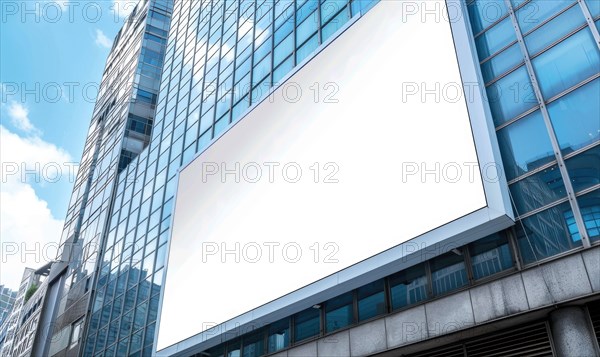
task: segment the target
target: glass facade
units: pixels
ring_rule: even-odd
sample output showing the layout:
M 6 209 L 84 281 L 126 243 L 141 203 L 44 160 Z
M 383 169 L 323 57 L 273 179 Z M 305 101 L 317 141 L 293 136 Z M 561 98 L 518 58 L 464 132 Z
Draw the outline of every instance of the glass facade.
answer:
M 93 150 L 103 131 L 118 130 L 100 120 L 92 123 L 81 171 L 93 166 L 97 172 L 76 183 L 63 241 L 76 232 L 101 244 L 99 264 L 82 270 L 97 273 L 89 283 L 93 293 L 84 338 L 86 356 L 151 356 L 178 170 L 242 115 L 249 106 L 261 100 L 298 65 L 353 18 L 375 6 L 376 0 L 175 0 L 171 8 L 170 2 L 152 2 L 143 36 L 132 51 L 143 59 L 129 70 L 144 84 L 161 78 L 157 92 L 131 87 L 134 100 L 156 110 L 154 118 L 120 108 L 126 120 L 119 121 L 123 134 L 101 143 L 102 153 Z M 591 12 L 598 23 L 600 14 L 595 1 L 487 0 L 465 2 L 467 9 L 513 202 L 518 216 L 515 228 L 496 234 L 315 306 L 204 352 L 203 356 L 257 356 L 274 351 L 476 284 L 481 279 L 515 270 L 521 264 L 526 265 L 600 240 L 600 184 L 598 180 L 600 137 L 600 60 L 598 28 L 585 21 L 584 10 Z M 114 180 L 108 176 L 109 167 L 116 167 Z

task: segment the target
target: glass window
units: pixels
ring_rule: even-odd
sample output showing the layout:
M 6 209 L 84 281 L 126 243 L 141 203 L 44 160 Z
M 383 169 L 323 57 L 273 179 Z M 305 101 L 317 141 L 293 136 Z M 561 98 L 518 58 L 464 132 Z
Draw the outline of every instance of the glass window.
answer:
M 527 72 L 526 68 L 523 66 L 494 83 L 487 88 L 487 98 L 492 112 L 495 125 L 498 126 L 507 121 L 512 119 L 538 104 L 530 81 Z
M 296 38 L 297 44 L 301 44 L 313 34 L 317 31 L 318 27 L 318 20 L 315 12 L 307 17 L 301 24 L 299 24 L 296 30 Z
M 522 259 L 525 264 L 531 263 L 541 259 L 555 255 L 581 245 L 580 237 L 573 216 L 569 203 L 566 202 L 524 219 L 517 222 L 516 226 L 516 234 Z
M 427 278 L 424 265 L 422 263 L 399 272 L 389 277 L 389 282 L 390 286 L 392 309 L 395 310 L 418 302 L 427 298 Z
M 248 336 L 244 336 L 243 341 L 242 357 L 256 357 L 264 355 L 265 352 L 264 347 L 264 331 L 256 334 Z
M 464 256 L 450 252 L 433 259 L 429 261 L 431 269 L 433 293 L 437 295 L 443 294 L 459 288 L 468 284 L 468 282 L 464 260 Z
M 295 315 L 294 324 L 294 341 L 298 342 L 311 337 L 317 336 L 320 332 L 320 309 L 315 308 L 311 307 Z
M 311 16 L 317 17 L 315 11 L 318 6 L 318 0 L 303 0 L 296 2 L 298 3 L 297 7 L 298 7 L 296 14 L 296 23 L 301 23 L 305 19 Z
M 468 5 L 468 10 L 474 34 L 477 34 L 497 21 L 508 12 L 503 0 L 477 0 Z
M 357 289 L 358 311 L 358 321 L 363 321 L 387 312 L 385 298 L 384 288 L 385 288 L 383 279 L 371 283 Z
M 517 215 L 522 215 L 533 210 L 544 206 L 558 200 L 566 197 L 566 192 L 561 174 L 558 166 L 554 165 L 539 172 L 533 175 L 529 176 L 510 185 L 510 190 L 512 199 L 517 211 Z
M 580 7 L 576 5 L 571 7 L 571 8 L 526 36 L 525 41 L 530 55 L 535 55 L 553 42 L 558 40 L 569 33 L 576 28 L 585 23 L 585 19 L 581 10 Z
M 497 135 L 507 179 L 511 180 L 555 159 L 547 130 L 540 111 L 538 110 L 498 131 Z
M 325 304 L 325 309 L 326 333 L 334 331 L 347 326 L 354 322 L 353 313 L 353 294 L 351 292 L 329 300 Z
M 292 33 L 294 26 L 294 25 L 293 21 L 287 21 L 283 23 L 283 24 L 280 28 L 275 31 L 274 38 L 275 44 L 277 44 L 283 40 L 288 34 Z
M 265 41 L 261 46 L 256 49 L 253 55 L 254 57 L 254 63 L 256 63 L 271 51 L 271 41 L 270 37 L 267 41 L 265 38 Z
M 307 40 L 305 44 L 304 44 L 299 48 L 298 49 L 296 53 L 296 63 L 300 63 L 307 57 L 315 50 L 316 50 L 319 44 L 319 38 L 318 34 L 315 34 L 311 39 Z
M 289 35 L 286 39 L 283 40 L 280 44 L 275 47 L 274 54 L 274 61 L 275 65 L 277 65 L 293 52 L 294 46 L 294 39 L 293 35 Z
M 555 132 L 563 153 L 566 154 L 573 151 L 600 140 L 600 99 L 600 79 L 596 79 L 580 88 L 557 100 L 548 105 L 548 109 Z
M 513 259 L 506 235 L 502 233 L 496 233 L 472 243 L 469 246 L 469 251 L 471 258 L 471 262 L 474 279 L 480 279 L 497 273 L 509 269 L 513 266 Z
M 240 357 L 241 355 L 241 351 L 240 344 L 241 346 L 240 340 L 233 340 L 227 344 L 227 357 Z
M 270 72 L 271 68 L 271 57 L 267 56 L 259 63 L 255 65 L 253 75 L 253 79 L 256 83 L 259 81 L 263 80 L 266 75 Z
M 518 43 L 515 44 L 493 57 L 489 60 L 481 64 L 481 68 L 485 83 L 487 83 L 514 67 L 520 63 L 522 64 L 524 59 Z
M 533 0 L 515 12 L 520 28 L 523 34 L 526 33 L 563 9 L 574 2 L 574 0 L 564 1 L 565 0 L 557 1 L 537 0 Z
M 289 346 L 290 334 L 290 322 L 288 318 L 283 319 L 270 325 L 268 331 L 268 352 L 270 353 L 278 351 L 285 348 Z
M 71 336 L 69 348 L 72 348 L 76 346 L 80 341 L 81 335 L 83 328 L 83 318 L 73 323 L 71 332 Z
M 594 18 L 599 15 L 600 15 L 600 1 L 596 0 L 585 0 L 586 3 L 590 12 Z
M 221 345 L 216 347 L 209 349 L 211 350 L 203 351 L 202 354 L 203 356 L 208 357 L 224 357 L 224 347 L 225 346 Z
M 323 0 L 320 8 L 321 14 L 321 24 L 324 24 L 332 18 L 336 14 L 343 9 L 346 9 L 348 1 L 346 0 Z M 344 11 L 348 15 L 348 11 Z
M 333 19 L 323 27 L 321 32 L 322 36 L 322 42 L 324 42 L 348 22 L 350 18 L 349 14 L 347 10 L 343 10 Z
M 290 56 L 289 58 L 282 63 L 279 67 L 274 70 L 273 75 L 273 81 L 274 85 L 276 85 L 293 69 L 294 65 L 294 56 Z
M 507 16 L 507 18 L 498 23 L 478 37 L 475 40 L 480 61 L 497 52 L 514 41 L 516 41 L 516 35 L 512 23 L 511 18 Z
M 585 28 L 537 57 L 533 59 L 532 63 L 537 75 L 544 98 L 548 99 L 577 84 L 595 74 L 597 74 L 600 67 L 600 53 L 589 28 Z
M 374 6 L 379 0 L 352 0 L 351 4 L 352 14 L 354 16 L 359 13 L 364 14 Z
M 598 184 L 600 184 L 600 145 L 599 145 L 566 160 L 566 165 L 573 188 L 576 193 L 580 191 Z
M 600 240 L 600 188 L 582 196 L 578 197 L 578 201 L 583 220 L 589 237 L 591 241 L 595 241 Z

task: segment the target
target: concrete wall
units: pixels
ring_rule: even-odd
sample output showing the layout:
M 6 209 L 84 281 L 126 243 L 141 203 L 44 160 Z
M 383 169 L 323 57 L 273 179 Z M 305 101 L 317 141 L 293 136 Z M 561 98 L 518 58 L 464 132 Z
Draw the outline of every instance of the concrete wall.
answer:
M 363 356 L 398 348 L 439 337 L 449 336 L 459 331 L 464 331 L 501 320 L 503 328 L 509 326 L 505 319 L 515 316 L 514 324 L 523 322 L 529 315 L 531 319 L 547 316 L 546 310 L 562 303 L 588 297 L 600 298 L 600 247 L 597 247 L 565 256 L 465 290 L 392 314 L 292 348 L 273 355 L 278 357 L 321 356 L 334 357 Z M 561 342 L 554 339 L 555 346 Z M 587 330 L 591 326 L 581 326 Z M 404 352 L 399 349 L 396 354 Z

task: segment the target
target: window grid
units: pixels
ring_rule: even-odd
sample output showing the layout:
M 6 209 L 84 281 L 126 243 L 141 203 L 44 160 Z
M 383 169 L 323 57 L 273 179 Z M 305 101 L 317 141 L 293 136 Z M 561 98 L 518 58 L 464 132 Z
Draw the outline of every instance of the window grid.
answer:
M 153 279 L 162 275 L 162 262 L 158 262 L 158 250 L 166 245 L 170 223 L 170 209 L 163 210 L 169 201 L 172 202 L 175 171 L 168 168 L 172 166 L 175 170 L 184 160 L 186 150 L 193 145 L 194 153 L 203 150 L 213 137 L 220 131 L 216 129 L 217 121 L 222 118 L 228 116 L 228 123 L 235 122 L 239 117 L 240 112 L 234 114 L 234 108 L 244 100 L 244 95 L 247 95 L 248 105 L 255 102 L 254 96 L 259 97 L 253 90 L 258 83 L 254 83 L 254 67 L 258 62 L 254 55 L 257 30 L 254 26 L 250 31 L 252 35 L 252 39 L 249 45 L 240 44 L 237 40 L 232 50 L 234 58 L 229 65 L 233 73 L 238 65 L 238 61 L 242 62 L 246 59 L 237 56 L 250 45 L 250 72 L 248 73 L 250 86 L 247 94 L 237 96 L 232 94 L 226 109 L 218 118 L 216 108 L 218 101 L 223 93 L 215 92 L 213 103 L 197 99 L 200 93 L 191 94 L 195 88 L 205 88 L 206 72 L 214 68 L 207 66 L 210 46 L 207 42 L 200 53 L 201 45 L 196 44 L 196 51 L 187 50 L 190 44 L 194 44 L 193 37 L 204 29 L 202 37 L 208 40 L 211 36 L 213 23 L 209 21 L 203 24 L 202 21 L 212 9 L 213 4 L 220 2 L 223 13 L 220 19 L 218 32 L 222 35 L 217 37 L 221 44 L 227 39 L 222 38 L 224 34 L 229 32 L 224 26 L 228 11 L 235 6 L 235 16 L 240 20 L 240 8 L 242 4 L 237 1 L 206 1 L 195 3 L 195 9 L 191 9 L 189 2 L 181 1 L 175 1 L 173 23 L 169 36 L 164 63 L 164 71 L 161 84 L 161 98 L 158 98 L 157 112 L 150 144 L 143 153 L 130 164 L 128 169 L 119 178 L 118 196 L 126 203 L 116 206 L 113 217 L 114 223 L 114 239 L 110 240 L 113 244 L 107 245 L 106 250 L 111 252 L 117 263 L 115 268 L 111 262 L 109 266 L 114 268 L 108 272 L 110 277 L 113 272 L 117 272 L 128 262 L 133 263 L 133 256 L 141 250 L 144 257 L 147 251 L 153 258 L 153 268 L 144 279 L 138 276 L 138 282 L 130 287 L 135 293 L 133 306 L 120 314 L 111 315 L 109 321 L 124 322 L 122 317 L 135 311 L 142 304 L 148 304 L 147 311 L 143 318 L 140 329 L 135 331 L 135 345 L 131 331 L 119 336 L 106 351 L 114 352 L 120 355 L 145 351 L 141 354 L 146 355 L 146 351 L 151 351 L 154 337 L 149 328 L 154 325 L 156 319 L 158 296 L 160 289 L 161 279 Z M 123 252 L 126 235 L 118 218 L 120 214 L 124 227 L 129 220 L 136 226 L 137 219 L 128 219 L 128 212 L 134 212 L 129 205 L 131 201 L 124 194 L 124 183 L 133 180 L 136 168 L 141 171 L 151 167 L 156 167 L 156 172 L 163 172 L 165 178 L 159 183 L 155 180 L 151 181 L 155 186 L 151 191 L 150 197 L 151 206 L 147 228 L 138 228 L 134 235 L 140 232 L 139 245 L 145 245 L 152 242 L 153 246 L 129 252 Z M 275 22 L 276 8 L 281 2 L 272 1 L 273 5 L 269 13 L 263 16 L 271 16 L 271 21 L 268 27 L 264 32 L 270 31 L 270 52 L 266 55 L 272 59 L 266 76 L 269 86 L 277 85 L 275 75 L 276 71 L 281 68 L 286 68 L 288 73 L 297 63 L 297 50 L 311 39 L 312 34 L 302 43 L 297 43 L 297 11 L 304 3 L 300 1 L 294 3 L 294 13 L 291 17 L 294 22 L 289 36 L 293 36 L 292 52 L 278 63 L 275 58 L 275 49 L 280 42 L 276 46 L 275 32 L 285 26 L 285 22 L 276 26 Z M 325 41 L 323 29 L 346 10 L 349 14 L 348 19 L 357 14 L 355 5 L 358 4 L 360 11 L 368 10 L 373 3 L 366 1 L 359 3 L 355 1 L 347 1 L 326 23 L 322 24 L 322 7 L 325 1 L 319 1 L 315 12 L 310 16 L 317 16 L 317 29 L 316 33 L 318 45 Z M 189 117 L 196 108 L 200 111 L 196 136 L 192 141 L 183 143 L 183 137 L 194 124 Z M 222 63 L 221 55 L 224 50 L 221 46 L 216 56 L 217 87 L 228 78 L 221 77 Z M 502 124 L 503 128 L 523 118 L 528 114 L 540 109 L 540 104 L 536 106 Z M 468 249 L 463 249 L 466 261 L 466 268 L 469 282 L 466 286 L 470 286 L 473 282 L 473 275 L 472 268 L 468 261 L 469 255 Z M 108 329 L 102 334 L 94 334 L 90 325 L 89 343 L 94 344 L 95 340 L 105 341 Z M 183 98 L 178 85 L 179 78 L 186 82 L 190 93 L 189 98 Z M 508 11 L 504 16 L 475 35 L 478 38 L 502 21 L 510 17 Z M 428 284 L 427 299 L 431 299 L 433 295 L 431 289 L 431 271 L 428 263 L 426 265 Z M 483 60 L 481 64 L 491 60 L 518 42 L 513 40 L 512 44 L 505 46 L 488 58 Z M 181 124 L 185 129 L 178 138 L 171 134 L 175 124 Z M 201 77 L 199 83 L 194 83 L 194 76 L 198 63 L 202 64 Z M 387 313 L 391 308 L 388 278 L 385 282 L 386 289 Z M 210 127 L 202 130 L 202 122 L 207 119 L 203 114 L 211 114 Z M 143 292 L 143 300 L 137 301 L 142 295 L 142 282 L 146 282 L 149 290 L 148 297 Z M 108 306 L 114 299 L 109 297 L 104 305 L 100 300 L 100 310 L 96 310 L 97 318 L 103 306 Z M 524 62 L 499 75 L 503 77 L 523 66 Z M 566 39 L 566 36 L 535 56 L 539 56 Z M 253 17 L 258 23 L 258 4 L 254 3 Z M 570 93 L 566 91 L 550 99 L 554 101 Z M 125 274 L 122 283 L 129 287 L 129 274 Z M 126 288 L 119 296 L 124 300 L 119 303 L 125 306 Z M 190 19 L 196 19 L 198 25 L 186 26 Z M 542 207 L 542 210 L 558 205 L 561 201 Z M 174 115 L 183 109 L 186 110 L 181 114 L 181 119 L 176 119 Z M 559 15 L 559 13 L 553 15 L 539 26 L 543 25 Z M 118 278 L 114 277 L 111 281 L 115 282 L 115 289 L 119 288 Z M 520 9 L 530 2 L 525 1 L 512 11 Z M 290 335 L 293 336 L 293 316 L 290 323 Z M 234 87 L 238 79 L 235 75 L 231 74 Z M 542 167 L 549 167 L 556 163 L 556 159 Z M 233 37 L 236 37 L 240 29 L 234 29 Z M 105 291 L 109 288 L 107 283 L 101 286 Z M 286 61 L 291 61 L 291 67 L 285 67 Z M 572 87 L 571 91 L 577 90 L 581 85 Z M 96 349 L 96 355 L 102 353 L 102 349 Z M 193 52 L 190 58 L 186 57 L 188 52 Z M 212 112 L 208 110 L 214 103 L 214 108 Z M 153 157 L 145 162 L 142 160 L 147 157 Z M 172 147 L 177 141 L 179 148 Z M 325 327 L 321 324 L 320 329 L 321 333 Z M 234 21 L 234 27 L 238 26 L 238 21 Z M 152 179 L 154 175 L 148 173 L 148 177 Z M 532 28 L 526 35 L 536 30 Z M 567 180 L 567 176 L 563 176 L 563 181 Z M 103 326 L 96 326 L 96 331 Z M 195 103 L 192 107 L 187 103 Z M 206 137 L 207 130 L 211 133 Z M 551 100 L 546 99 L 546 105 Z M 192 68 L 185 69 L 191 64 Z M 99 292 L 96 298 L 101 297 Z M 111 314 L 115 311 L 113 306 Z M 592 29 L 597 33 L 597 28 Z M 195 145 L 189 144 L 196 141 Z M 361 10 L 360 5 L 365 6 Z M 134 186 L 130 186 L 132 192 Z M 122 248 L 116 248 L 120 244 Z M 519 177 L 515 180 L 524 179 Z M 130 347 L 136 346 L 135 350 Z M 494 81 L 501 79 L 497 77 Z M 137 239 L 133 242 L 138 243 Z

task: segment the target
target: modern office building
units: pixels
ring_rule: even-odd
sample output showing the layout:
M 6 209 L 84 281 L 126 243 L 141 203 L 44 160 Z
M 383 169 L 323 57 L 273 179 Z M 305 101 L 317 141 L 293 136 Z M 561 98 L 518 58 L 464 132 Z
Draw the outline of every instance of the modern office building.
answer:
M 97 274 L 97 258 L 104 255 L 100 248 L 106 236 L 106 227 L 114 205 L 118 179 L 133 159 L 142 152 L 149 142 L 152 128 L 172 5 L 171 0 L 144 0 L 138 2 L 114 40 L 112 48 L 108 56 L 74 188 L 66 218 L 58 256 L 47 278 L 46 298 L 42 310 L 35 315 L 39 326 L 35 341 L 29 353 L 34 356 L 73 356 L 84 355 L 82 343 L 87 316 L 103 305 L 102 300 L 90 305 L 90 298 Z M 123 265 L 119 271 L 131 280 L 145 276 L 140 270 Z M 120 278 L 117 291 L 125 289 L 124 280 Z M 112 294 L 101 298 L 112 301 Z M 134 304 L 133 299 L 124 305 Z
M 18 357 L 34 356 L 31 351 L 37 331 L 40 313 L 44 302 L 47 285 L 47 277 L 52 263 L 49 263 L 37 269 L 25 268 L 12 310 L 10 312 L 8 317 L 0 326 L 0 356 L 7 357 L 20 356 Z
M 28 281 L 28 286 L 22 300 L 20 300 L 20 305 L 16 307 L 12 326 L 7 326 L 7 332 L 11 331 L 11 338 L 12 342 L 6 340 L 6 343 L 0 342 L 3 347 L 2 352 L 4 356 L 17 356 L 22 357 L 35 356 L 32 351 L 38 332 L 40 317 L 45 301 L 48 282 L 46 278 L 49 274 L 52 263 L 48 263 L 34 271 L 26 269 L 24 280 Z
M 48 343 L 38 353 L 53 356 L 355 356 L 365 355 L 448 356 L 519 355 L 593 356 L 599 354 L 600 314 L 600 1 L 594 0 L 377 1 L 373 0 L 150 0 L 141 2 L 117 37 L 108 60 L 65 225 L 62 254 L 50 273 L 48 293 L 57 303 L 43 311 L 41 321 L 55 321 L 46 333 Z M 384 261 L 381 253 L 360 263 L 346 282 L 322 288 L 310 281 L 282 299 L 268 300 L 227 317 L 239 322 L 229 326 L 218 320 L 208 327 L 191 316 L 212 296 L 224 302 L 207 307 L 214 311 L 234 311 L 254 291 L 220 292 L 230 283 L 224 274 L 218 284 L 202 284 L 206 276 L 222 274 L 213 270 L 184 270 L 190 303 L 169 319 L 181 322 L 181 331 L 198 331 L 159 346 L 159 335 L 178 333 L 161 313 L 180 260 L 174 259 L 172 234 L 182 215 L 174 200 L 199 197 L 201 190 L 184 190 L 180 178 L 224 142 L 239 140 L 241 149 L 255 138 L 262 144 L 279 141 L 276 123 L 244 137 L 239 131 L 269 115 L 268 96 L 312 73 L 362 73 L 377 55 L 365 48 L 398 39 L 389 35 L 406 36 L 407 47 L 378 48 L 379 53 L 394 53 L 399 68 L 408 59 L 416 73 L 427 73 L 418 63 L 439 63 L 460 70 L 460 80 L 479 158 L 486 152 L 495 158 L 503 176 L 494 183 L 484 182 L 488 206 L 508 207 L 492 220 L 490 210 L 482 224 L 470 225 L 460 232 L 452 222 L 435 228 L 436 241 L 406 255 L 409 259 Z M 404 31 L 397 26 L 442 23 L 445 39 L 422 41 L 420 31 Z M 390 129 L 377 127 L 377 118 L 366 116 L 355 139 L 357 147 Z M 398 90 L 388 102 L 403 111 L 403 85 L 383 87 L 382 98 Z M 452 55 L 426 59 L 423 53 L 435 53 L 434 45 L 453 49 Z M 335 92 L 345 99 L 349 87 L 322 88 L 321 98 Z M 287 275 L 272 284 L 281 286 L 300 277 Z M 374 91 L 366 90 L 353 93 L 357 102 Z M 379 238 L 364 237 L 365 251 Z M 475 222 L 477 217 L 470 214 L 458 222 Z M 370 66 L 374 78 L 386 78 Z M 434 199 L 424 203 L 432 207 L 441 204 Z M 293 105 L 284 116 L 296 116 Z M 315 89 L 301 88 L 313 97 Z
M 17 292 L 12 290 L 8 288 L 3 285 L 0 285 L 0 326 L 6 318 L 7 318 L 11 311 L 15 301 Z
M 410 22 L 413 15 L 423 22 L 445 21 L 451 29 L 465 89 L 468 76 L 460 56 L 471 56 L 477 64 L 477 90 L 483 91 L 486 116 L 470 115 L 474 133 L 479 121 L 489 120 L 502 164 L 515 221 L 514 225 L 467 243 L 427 252 L 432 257 L 419 262 L 369 282 L 334 285 L 339 290 L 320 300 L 311 299 L 317 287 L 303 295 L 295 293 L 270 303 L 268 298 L 244 314 L 216 321 L 208 328 L 192 312 L 201 308 L 188 303 L 178 317 L 181 331 L 196 323 L 195 335 L 180 333 L 180 340 L 157 341 L 158 356 L 340 356 L 379 355 L 434 356 L 526 355 L 587 356 L 598 355 L 600 279 L 600 226 L 600 2 L 595 0 L 551 1 L 535 0 L 445 1 L 447 9 L 435 2 L 404 2 L 397 20 L 371 27 L 366 25 L 394 7 L 385 1 L 229 1 L 175 2 L 153 138 L 147 158 L 140 156 L 147 166 L 166 175 L 165 200 L 168 207 L 155 234 L 161 244 L 170 238 L 184 240 L 182 233 L 169 235 L 167 216 L 171 210 L 176 167 L 184 165 L 181 175 L 190 175 L 194 162 L 216 157 L 220 142 L 232 137 L 240 141 L 240 124 L 219 137 L 234 122 L 256 123 L 252 112 L 265 116 L 260 103 L 266 93 L 259 89 L 295 80 L 315 68 L 310 61 L 327 66 L 320 58 L 349 36 L 356 36 L 356 46 L 347 58 L 336 58 L 334 66 L 349 66 L 353 57 L 369 59 L 357 28 L 372 28 L 372 41 L 385 41 L 381 34 Z M 235 301 L 251 298 L 252 290 L 226 288 L 229 281 L 188 290 L 198 304 L 211 300 L 210 309 L 234 310 Z M 178 202 L 194 195 L 205 198 L 201 191 L 190 189 L 188 177 L 179 178 Z M 185 262 L 172 240 L 167 269 L 179 271 Z M 184 214 L 177 205 L 174 224 L 183 219 L 184 225 L 211 213 Z M 433 42 L 423 42 L 420 47 L 398 48 L 406 56 L 421 56 Z M 215 274 L 197 267 L 186 284 L 207 281 L 201 274 Z M 158 330 L 165 328 L 170 336 L 174 325 L 170 316 L 160 318 Z M 365 118 L 364 136 L 378 135 L 368 127 L 380 123 L 373 118 Z M 230 303 L 218 305 L 206 296 L 213 294 Z M 365 249 L 379 237 L 365 237 Z M 165 290 L 176 284 L 167 274 Z M 373 144 L 366 137 L 355 138 L 363 145 Z M 250 276 L 261 290 L 261 276 Z M 468 39 L 461 38 L 461 25 L 467 29 Z M 407 38 L 419 38 L 419 33 L 405 32 Z M 162 302 L 163 314 L 168 301 L 166 292 Z M 254 133 L 262 145 L 266 138 Z M 198 187 L 201 183 L 200 171 L 196 171 Z M 439 57 L 438 62 L 453 60 L 449 57 Z M 259 149 L 240 145 L 240 150 Z M 400 111 L 403 103 L 399 98 L 396 106 Z M 214 209 L 223 209 L 214 200 Z M 233 291 L 235 299 L 225 297 Z

